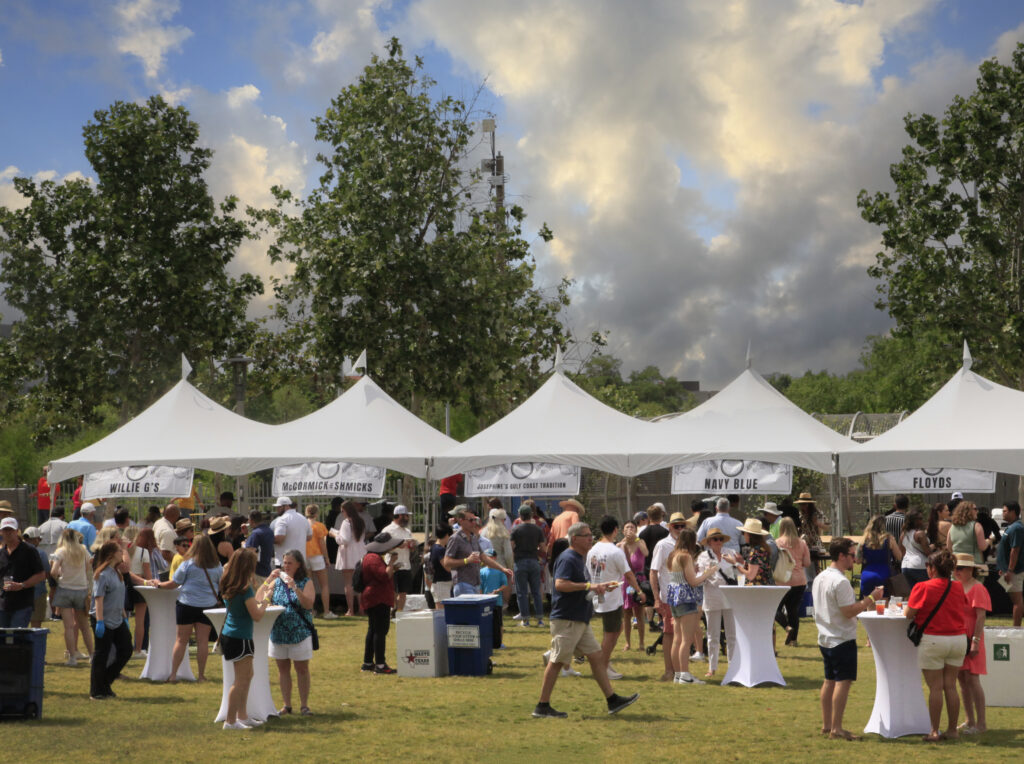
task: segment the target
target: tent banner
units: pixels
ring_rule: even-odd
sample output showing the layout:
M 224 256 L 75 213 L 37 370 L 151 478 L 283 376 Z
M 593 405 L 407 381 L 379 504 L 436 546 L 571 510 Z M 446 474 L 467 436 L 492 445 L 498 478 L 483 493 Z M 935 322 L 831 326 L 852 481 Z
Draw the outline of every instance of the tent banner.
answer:
M 468 497 L 507 496 L 521 495 L 536 496 L 556 496 L 577 495 L 580 489 L 581 471 L 579 467 L 575 466 L 551 463 L 527 462 L 517 462 L 477 469 L 465 473 L 464 495 Z
M 127 497 L 166 497 L 171 498 L 189 496 L 191 492 L 194 472 L 191 468 L 156 465 L 154 466 L 132 466 L 116 468 L 85 474 L 83 480 L 81 498 L 85 500 L 100 498 Z
M 752 460 L 727 459 L 723 460 L 706 460 L 674 465 L 672 469 L 671 494 L 698 494 L 721 493 L 786 495 L 792 492 L 792 465 Z
M 874 494 L 927 493 L 958 491 L 981 493 L 994 493 L 996 489 L 996 473 L 991 471 L 951 468 L 917 468 L 877 472 L 872 474 L 873 490 Z
M 273 494 L 277 496 L 312 495 L 322 495 L 331 494 L 362 498 L 379 498 L 383 496 L 386 473 L 386 468 L 350 462 L 323 461 L 284 466 L 274 468 L 273 477 Z

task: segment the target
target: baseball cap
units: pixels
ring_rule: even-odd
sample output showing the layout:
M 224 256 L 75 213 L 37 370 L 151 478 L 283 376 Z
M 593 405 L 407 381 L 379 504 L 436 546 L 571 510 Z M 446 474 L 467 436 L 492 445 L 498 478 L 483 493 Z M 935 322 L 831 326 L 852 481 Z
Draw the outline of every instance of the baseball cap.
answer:
M 40 539 L 42 538 L 41 534 L 36 526 L 29 526 L 23 533 L 23 537 L 27 538 Z
M 81 504 L 80 510 L 81 514 L 93 514 L 96 508 L 94 504 L 90 502 L 85 502 Z
M 411 515 L 410 510 L 404 505 L 400 504 L 395 507 L 393 511 L 393 515 Z
M 955 500 L 958 499 L 962 500 L 964 497 L 962 492 L 960 491 L 954 491 L 951 496 L 951 500 Z
M 292 501 L 289 497 L 285 496 L 281 496 L 277 498 L 274 507 L 288 507 L 292 506 Z
M 17 520 L 13 517 L 5 517 L 0 523 L 0 530 L 5 529 L 9 529 L 18 530 L 18 524 Z

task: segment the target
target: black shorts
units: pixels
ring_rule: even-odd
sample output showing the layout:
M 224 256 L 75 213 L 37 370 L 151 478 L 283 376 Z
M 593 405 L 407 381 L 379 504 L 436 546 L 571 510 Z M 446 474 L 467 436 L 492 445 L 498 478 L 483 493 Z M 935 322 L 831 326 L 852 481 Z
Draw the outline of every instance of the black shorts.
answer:
M 128 590 L 130 601 L 132 605 L 143 604 L 147 603 L 144 596 L 133 587 Z
M 394 584 L 396 593 L 405 593 L 407 594 L 412 592 L 412 571 L 399 569 L 395 571 L 394 578 Z
M 246 657 L 254 655 L 254 641 L 251 639 L 242 639 L 222 634 L 220 638 L 221 653 L 223 658 L 230 662 L 234 662 Z
M 191 606 L 178 602 L 176 605 L 176 625 L 183 625 L 204 624 L 208 626 L 212 629 L 213 625 L 203 612 L 204 608 Z M 216 607 L 215 605 L 210 607 Z
M 457 506 L 458 502 L 456 495 L 444 493 L 445 494 L 440 494 L 440 499 L 439 503 L 441 512 L 445 514 L 456 506 Z
M 850 640 L 832 648 L 818 647 L 824 659 L 824 674 L 826 680 L 835 681 L 855 681 L 857 677 L 857 647 L 856 640 Z
M 602 621 L 603 629 L 605 633 L 616 633 L 622 630 L 623 624 L 623 609 L 619 608 L 613 611 L 600 613 Z

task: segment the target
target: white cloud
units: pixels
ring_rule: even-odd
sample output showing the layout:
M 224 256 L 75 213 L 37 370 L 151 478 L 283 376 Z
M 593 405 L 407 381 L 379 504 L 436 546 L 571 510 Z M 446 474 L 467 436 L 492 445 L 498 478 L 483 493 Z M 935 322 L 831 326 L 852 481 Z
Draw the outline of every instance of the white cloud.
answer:
M 140 59 L 147 79 L 156 79 L 164 67 L 166 54 L 181 50 L 182 43 L 192 35 L 192 31 L 186 27 L 167 24 L 180 10 L 179 0 L 127 0 L 115 6 L 115 14 L 120 29 L 115 41 L 117 50 L 123 54 L 134 55 Z
M 245 104 L 256 101 L 261 95 L 260 90 L 255 86 L 251 84 L 245 85 L 233 88 L 227 91 L 227 103 L 230 108 L 236 109 Z
M 954 93 L 970 91 L 978 63 L 939 49 L 925 50 L 907 78 L 876 81 L 888 48 L 928 19 L 939 0 L 824 2 L 817 0 L 700 0 L 638 4 L 590 2 L 584 14 L 572 0 L 522 2 L 511 15 L 501 6 L 460 0 L 412 3 L 401 37 L 446 50 L 469 77 L 487 78 L 510 122 L 525 126 L 520 136 L 498 125 L 512 194 L 521 195 L 532 221 L 550 223 L 558 243 L 537 250 L 541 281 L 551 283 L 566 271 L 577 279 L 569 322 L 582 329 L 610 328 L 612 348 L 631 367 L 653 364 L 708 384 L 722 384 L 741 369 L 747 341 L 753 341 L 764 371 L 844 370 L 854 365 L 865 336 L 884 331 L 890 320 L 873 308 L 875 286 L 864 270 L 879 247 L 879 232 L 862 221 L 855 201 L 858 190 L 890 188 L 887 171 L 903 144 L 902 119 L 907 110 L 941 112 Z M 714 179 L 726 194 L 711 195 L 689 172 Z

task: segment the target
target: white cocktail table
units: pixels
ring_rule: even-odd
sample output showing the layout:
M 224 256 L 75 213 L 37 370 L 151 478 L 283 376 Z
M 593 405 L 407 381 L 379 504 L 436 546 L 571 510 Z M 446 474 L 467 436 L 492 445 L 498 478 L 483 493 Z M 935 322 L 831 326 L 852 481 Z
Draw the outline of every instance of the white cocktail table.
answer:
M 735 586 L 723 585 L 718 588 L 733 613 L 736 633 L 736 645 L 735 654 L 729 658 L 729 667 L 721 684 L 737 683 L 750 687 L 763 683 L 786 684 L 777 665 L 772 640 L 772 633 L 775 614 L 784 594 L 789 591 L 789 586 Z
M 136 586 L 135 589 L 146 599 L 150 620 L 150 639 L 148 655 L 140 678 L 161 682 L 169 680 L 171 674 L 173 650 L 176 638 L 176 616 L 175 612 L 179 589 L 165 589 L 149 586 Z M 176 678 L 180 680 L 195 681 L 187 652 L 178 669 Z
M 907 636 L 907 618 L 902 615 L 879 615 L 873 612 L 866 612 L 858 616 L 870 640 L 876 666 L 876 689 L 873 710 L 864 732 L 875 733 L 887 738 L 896 738 L 913 734 L 929 734 L 931 726 L 922 686 L 922 676 L 917 663 L 917 649 Z
M 246 712 L 249 718 L 265 721 L 270 717 L 279 715 L 270 690 L 268 663 L 269 639 L 273 623 L 285 608 L 281 606 L 269 606 L 261 620 L 254 623 L 253 638 L 254 643 L 253 674 L 248 695 Z M 226 721 L 227 715 L 229 690 L 234 681 L 234 664 L 222 657 L 223 684 L 221 705 L 214 722 Z M 213 624 L 219 636 L 226 618 L 226 608 L 216 608 L 203 611 Z

